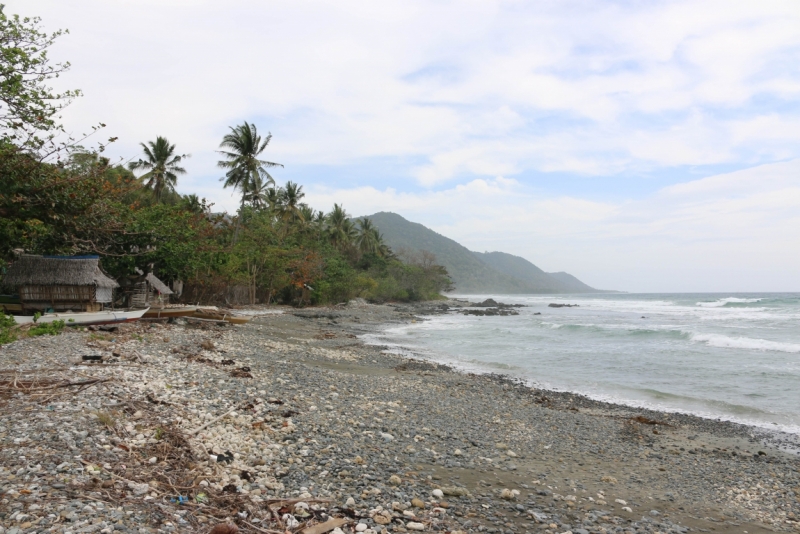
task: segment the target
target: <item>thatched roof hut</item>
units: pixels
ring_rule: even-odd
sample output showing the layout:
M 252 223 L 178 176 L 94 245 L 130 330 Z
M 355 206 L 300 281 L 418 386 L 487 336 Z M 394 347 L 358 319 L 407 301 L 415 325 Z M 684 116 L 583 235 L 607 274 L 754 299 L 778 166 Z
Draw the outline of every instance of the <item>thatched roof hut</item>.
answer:
M 150 287 L 152 291 L 155 291 L 163 295 L 169 295 L 174 294 L 172 290 L 151 272 L 146 275 L 146 280 Z
M 162 305 L 170 299 L 163 297 L 173 294 L 173 291 L 163 282 L 151 272 L 145 274 L 140 268 L 135 268 L 136 275 L 131 275 L 121 280 L 128 304 L 131 308 L 140 308 L 155 305 Z
M 102 304 L 113 302 L 113 289 L 120 285 L 101 270 L 98 256 L 75 256 L 71 257 L 23 255 L 8 268 L 1 285 L 19 293 L 24 311 L 43 310 L 50 308 L 54 310 L 72 310 L 95 311 L 102 308 Z

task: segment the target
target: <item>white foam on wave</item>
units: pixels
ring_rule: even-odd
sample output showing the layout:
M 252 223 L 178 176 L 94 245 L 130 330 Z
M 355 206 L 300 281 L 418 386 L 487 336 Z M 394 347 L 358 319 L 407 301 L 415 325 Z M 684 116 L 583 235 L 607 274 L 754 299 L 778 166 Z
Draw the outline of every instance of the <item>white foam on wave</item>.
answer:
M 710 302 L 697 302 L 696 305 L 702 307 L 722 307 L 729 303 L 753 303 L 760 302 L 763 298 L 744 298 L 729 297 Z
M 719 334 L 693 334 L 691 337 L 692 341 L 703 342 L 712 347 L 727 348 L 734 348 L 767 351 L 774 351 L 790 353 L 800 353 L 800 344 L 779 342 L 755 338 L 739 337 L 731 337 Z

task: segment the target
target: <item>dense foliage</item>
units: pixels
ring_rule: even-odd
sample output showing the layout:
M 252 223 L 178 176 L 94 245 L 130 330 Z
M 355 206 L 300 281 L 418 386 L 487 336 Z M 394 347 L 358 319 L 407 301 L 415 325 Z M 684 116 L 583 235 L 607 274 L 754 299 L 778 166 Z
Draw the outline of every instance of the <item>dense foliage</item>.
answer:
M 283 166 L 261 158 L 272 136 L 261 137 L 253 123 L 232 127 L 220 144 L 224 186 L 241 190 L 241 206 L 236 215 L 210 213 L 211 205 L 194 195 L 180 196 L 175 190 L 179 176 L 187 171 L 180 166 L 184 158 L 164 136 L 142 144 L 143 157 L 123 168 L 94 152 L 67 143 L 56 147 L 54 133 L 62 130 L 56 113 L 78 92 L 55 93 L 45 84 L 68 68 L 68 64 L 50 65 L 46 52 L 61 32 L 48 35 L 39 30 L 39 20 L 5 16 L 0 3 L 0 261 L 0 269 L 20 251 L 36 254 L 100 254 L 103 267 L 116 279 L 133 273 L 135 268 L 153 272 L 166 283 L 179 279 L 185 284 L 184 299 L 192 301 L 242 302 L 333 303 L 361 297 L 378 301 L 432 299 L 451 286 L 446 270 L 429 262 L 401 262 L 385 244 L 377 229 L 364 219 L 355 223 L 338 204 L 327 216 L 304 203 L 303 187 L 292 182 L 278 188 L 268 169 Z M 57 151 L 56 163 L 47 162 L 48 146 Z M 133 171 L 144 172 L 137 179 Z
M 367 220 L 353 221 L 339 204 L 327 216 L 303 203 L 303 187 L 290 182 L 284 187 L 267 189 L 263 198 L 247 200 L 237 215 L 211 214 L 209 204 L 193 195 L 181 197 L 167 188 L 161 191 L 161 202 L 144 180 L 94 154 L 76 152 L 62 165 L 44 163 L 9 145 L 0 147 L 0 261 L 12 261 L 15 249 L 44 254 L 100 254 L 105 268 L 116 277 L 132 273 L 134 268 L 151 269 L 166 282 L 181 279 L 186 285 L 185 298 L 192 301 L 281 302 L 301 304 L 341 302 L 358 296 L 377 301 L 431 299 L 451 285 L 445 269 L 424 261 L 403 263 L 386 247 L 380 234 Z

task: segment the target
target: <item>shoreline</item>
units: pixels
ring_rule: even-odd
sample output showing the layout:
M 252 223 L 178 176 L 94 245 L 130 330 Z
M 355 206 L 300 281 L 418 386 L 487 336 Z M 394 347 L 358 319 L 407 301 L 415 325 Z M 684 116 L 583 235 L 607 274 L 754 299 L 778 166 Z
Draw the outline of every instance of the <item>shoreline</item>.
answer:
M 447 366 L 385 353 L 355 337 L 386 324 L 412 321 L 444 302 L 403 305 L 354 305 L 296 310 L 262 316 L 243 326 L 144 323 L 121 326 L 117 333 L 71 332 L 58 336 L 23 340 L 0 348 L 1 367 L 19 376 L 93 377 L 102 381 L 81 391 L 69 388 L 45 402 L 30 392 L 12 391 L 0 398 L 0 511 L 4 533 L 75 532 L 92 526 L 99 532 L 207 532 L 216 522 L 235 521 L 242 532 L 287 531 L 288 513 L 299 522 L 293 533 L 331 517 L 344 519 L 343 531 L 387 534 L 396 532 L 593 533 L 712 531 L 753 533 L 800 530 L 800 478 L 798 457 L 755 442 L 742 425 L 609 404 L 577 395 L 529 388 L 506 376 L 466 374 Z M 102 365 L 81 361 L 86 352 L 102 355 Z M 269 506 L 291 502 L 283 505 L 277 519 Z
M 612 394 L 594 393 L 567 388 L 560 388 L 537 382 L 536 378 L 516 375 L 512 370 L 507 372 L 488 369 L 480 364 L 468 365 L 428 356 L 400 343 L 385 344 L 378 339 L 386 330 L 401 323 L 395 322 L 379 325 L 380 331 L 364 333 L 364 336 L 374 336 L 377 340 L 364 342 L 369 345 L 381 348 L 400 357 L 416 358 L 447 366 L 458 372 L 470 374 L 503 376 L 522 383 L 528 388 L 554 393 L 575 395 L 608 406 L 626 407 L 630 409 L 643 410 L 656 414 L 660 413 L 696 417 L 705 421 L 738 425 L 758 434 L 763 438 L 787 448 L 787 452 L 793 452 L 800 455 L 800 427 L 788 428 L 783 424 L 764 421 L 756 422 L 737 418 L 731 415 L 704 413 L 688 409 L 654 405 L 647 401 L 633 399 L 609 398 Z M 464 299 L 457 298 L 450 301 L 448 305 L 464 306 Z M 416 318 L 420 321 L 430 320 L 430 316 Z M 480 300 L 487 295 L 475 295 Z

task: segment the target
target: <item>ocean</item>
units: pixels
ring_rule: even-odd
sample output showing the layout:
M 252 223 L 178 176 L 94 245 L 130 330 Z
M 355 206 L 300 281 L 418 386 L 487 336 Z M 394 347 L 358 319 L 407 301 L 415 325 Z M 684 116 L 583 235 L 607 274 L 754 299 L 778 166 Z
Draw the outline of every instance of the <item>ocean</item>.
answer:
M 521 378 L 534 387 L 585 394 L 591 398 L 633 406 L 686 413 L 800 434 L 800 294 L 604 294 L 582 295 L 453 295 L 476 303 L 490 297 L 502 303 L 524 305 L 517 316 L 471 316 L 452 313 L 428 317 L 426 321 L 401 326 L 391 325 L 378 333 L 363 336 L 367 343 L 389 346 L 389 351 L 429 359 L 473 372 L 501 373 Z M 575 307 L 551 308 L 550 303 L 579 305 Z

